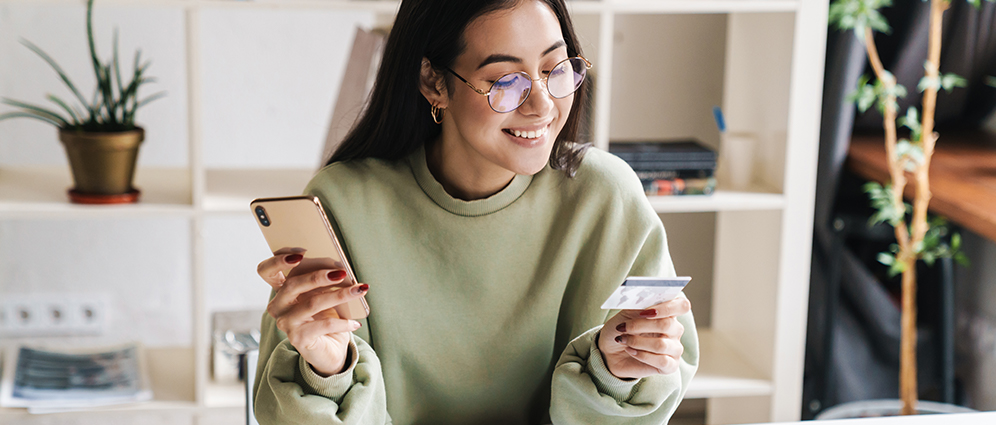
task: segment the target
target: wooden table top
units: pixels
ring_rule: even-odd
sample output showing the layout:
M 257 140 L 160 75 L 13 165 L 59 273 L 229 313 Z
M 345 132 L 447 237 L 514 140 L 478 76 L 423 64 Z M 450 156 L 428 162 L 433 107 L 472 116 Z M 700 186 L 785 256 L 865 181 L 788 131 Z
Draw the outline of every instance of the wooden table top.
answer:
M 996 242 L 996 134 L 981 132 L 953 133 L 941 133 L 931 162 L 930 179 L 932 197 L 929 207 L 931 212 L 945 217 L 963 227 Z M 883 135 L 856 135 L 852 137 L 846 165 L 859 176 L 882 183 L 889 181 Z M 910 181 L 904 192 L 906 199 L 912 199 L 915 186 L 911 173 L 906 173 Z

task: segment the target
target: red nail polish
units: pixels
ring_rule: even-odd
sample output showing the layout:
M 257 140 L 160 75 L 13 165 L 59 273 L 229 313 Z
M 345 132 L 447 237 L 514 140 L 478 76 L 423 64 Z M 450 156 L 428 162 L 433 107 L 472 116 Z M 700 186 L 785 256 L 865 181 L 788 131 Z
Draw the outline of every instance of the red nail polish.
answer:
M 366 293 L 369 287 L 367 284 L 361 284 L 352 288 L 352 293 L 355 295 L 362 295 Z
M 622 336 L 616 336 L 615 338 L 615 342 L 620 343 L 618 344 L 623 344 Z
M 620 323 L 616 328 L 617 331 L 621 333 L 625 333 L 626 331 L 626 323 L 624 322 L 622 323 Z
M 646 318 L 652 318 L 657 316 L 657 310 L 655 309 L 647 309 L 649 310 L 645 310 L 640 313 L 640 316 Z
M 299 262 L 303 259 L 303 255 L 299 254 L 293 254 L 286 257 L 285 260 L 288 264 L 294 264 Z
M 329 272 L 327 276 L 330 281 L 338 282 L 339 281 L 343 280 L 346 276 L 346 272 L 342 270 L 334 270 L 336 271 Z
M 362 293 L 364 293 L 368 291 L 369 287 L 369 285 L 367 284 L 361 284 L 359 287 L 359 291 Z

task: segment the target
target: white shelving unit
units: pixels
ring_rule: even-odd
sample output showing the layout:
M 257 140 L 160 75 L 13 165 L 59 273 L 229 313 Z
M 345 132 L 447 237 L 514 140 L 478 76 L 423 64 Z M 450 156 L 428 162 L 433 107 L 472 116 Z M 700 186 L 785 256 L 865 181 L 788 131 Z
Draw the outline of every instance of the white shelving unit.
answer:
M 693 298 L 693 305 L 707 303 L 712 315 L 700 318 L 701 366 L 686 396 L 707 400 L 707 419 L 710 424 L 797 420 L 800 415 L 813 205 L 828 0 L 573 0 L 569 4 L 597 80 L 593 116 L 595 146 L 606 148 L 610 139 L 697 137 L 715 146 L 719 137 L 704 124 L 672 130 L 665 117 L 676 108 L 722 104 L 730 130 L 754 132 L 758 137 L 756 189 L 738 192 L 721 190 L 710 196 L 652 197 L 650 202 L 660 214 L 686 213 L 714 215 L 714 253 L 705 260 L 713 275 L 705 298 Z M 68 204 L 64 193 L 71 181 L 66 166 L 0 166 L 0 220 L 79 220 L 121 218 L 149 220 L 150 226 L 165 217 L 189 220 L 192 340 L 188 346 L 149 349 L 157 401 L 125 408 L 105 409 L 91 414 L 127 423 L 150 412 L 167 412 L 207 423 L 242 423 L 242 387 L 211 382 L 209 370 L 209 276 L 208 247 L 203 236 L 208 220 L 246 215 L 251 198 L 299 193 L 315 169 L 247 166 L 238 169 L 205 166 L 202 64 L 200 20 L 204 12 L 287 10 L 369 11 L 375 13 L 379 22 L 389 22 L 399 4 L 394 1 L 330 0 L 103 0 L 98 3 L 141 8 L 179 8 L 184 12 L 185 40 L 174 40 L 186 49 L 186 94 L 189 162 L 186 167 L 140 168 L 135 183 L 144 190 L 141 204 L 98 208 Z M 693 25 L 714 25 L 715 37 L 688 40 L 678 36 L 661 39 L 643 38 L 677 25 L 676 17 Z M 712 71 L 708 87 L 694 86 L 676 94 L 673 87 L 684 72 Z M 702 55 L 720 67 L 712 70 L 672 68 L 671 61 Z M 633 79 L 630 68 L 660 67 L 660 79 Z M 0 409 L 0 422 L 29 421 L 30 417 L 20 410 Z M 631 116 L 643 110 L 658 111 L 665 123 L 632 121 Z M 79 0 L 31 0 L 35 4 L 79 7 Z M 672 252 L 697 240 L 670 240 Z M 0 0 L 0 5 L 25 4 L 27 0 Z M 688 47 L 691 53 L 667 49 L 673 44 Z M 650 94 L 632 97 L 633 90 Z M 675 105 L 660 107 L 662 99 Z

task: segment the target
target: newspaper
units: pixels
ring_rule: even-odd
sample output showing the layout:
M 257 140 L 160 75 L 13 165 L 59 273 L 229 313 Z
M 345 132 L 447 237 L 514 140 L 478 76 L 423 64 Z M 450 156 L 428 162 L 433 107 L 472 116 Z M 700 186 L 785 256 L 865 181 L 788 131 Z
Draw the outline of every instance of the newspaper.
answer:
M 56 350 L 24 346 L 12 347 L 5 353 L 0 384 L 0 407 L 27 407 L 31 413 L 41 413 L 72 410 L 152 400 L 152 393 L 143 350 L 139 343 L 118 346 L 88 349 Z

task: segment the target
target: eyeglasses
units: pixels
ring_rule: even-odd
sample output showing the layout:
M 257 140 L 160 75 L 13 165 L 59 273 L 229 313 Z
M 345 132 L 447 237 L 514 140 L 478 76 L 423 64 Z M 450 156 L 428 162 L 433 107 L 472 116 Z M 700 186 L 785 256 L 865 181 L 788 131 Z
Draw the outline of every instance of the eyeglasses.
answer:
M 525 72 L 514 72 L 504 75 L 495 81 L 487 92 L 477 88 L 450 68 L 445 68 L 479 94 L 487 96 L 490 107 L 496 112 L 501 113 L 511 112 L 523 104 L 531 92 L 534 81 L 545 80 L 547 91 L 551 97 L 560 99 L 569 96 L 578 90 L 585 78 L 587 70 L 593 66 L 586 58 L 578 56 L 563 60 L 553 67 L 547 76 L 535 79 Z

